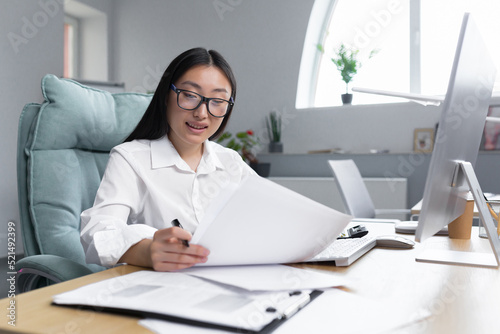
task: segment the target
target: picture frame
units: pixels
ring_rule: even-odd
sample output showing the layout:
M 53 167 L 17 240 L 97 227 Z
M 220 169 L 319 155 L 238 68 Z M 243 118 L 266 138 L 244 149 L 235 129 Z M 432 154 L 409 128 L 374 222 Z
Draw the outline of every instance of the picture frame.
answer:
M 419 129 L 415 129 L 414 132 L 414 151 L 417 152 L 427 153 L 432 152 L 433 148 L 434 140 L 434 129 L 432 128 L 421 128 Z
M 480 150 L 489 151 L 496 151 L 500 150 L 500 123 L 486 122 L 480 146 Z M 489 106 L 487 116 L 496 117 L 500 117 L 500 105 L 496 104 Z

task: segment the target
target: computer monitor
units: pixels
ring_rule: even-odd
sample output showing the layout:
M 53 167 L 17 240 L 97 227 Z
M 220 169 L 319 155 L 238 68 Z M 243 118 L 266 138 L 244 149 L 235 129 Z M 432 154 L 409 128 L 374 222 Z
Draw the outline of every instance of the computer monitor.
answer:
M 424 190 L 422 206 L 416 233 L 416 241 L 422 241 L 432 236 L 463 213 L 468 192 L 472 190 L 477 205 L 486 207 L 482 193 L 472 168 L 475 164 L 479 149 L 496 74 L 495 65 L 491 59 L 477 27 L 470 14 L 466 13 L 463 20 L 451 73 L 447 92 L 443 103 L 434 146 Z M 480 217 L 492 222 L 490 214 L 486 212 L 486 217 Z M 496 242 L 492 246 L 498 247 L 498 237 L 495 232 Z M 463 164 L 469 164 L 468 174 Z M 470 178 L 475 178 L 472 185 Z
M 423 241 L 432 236 L 461 215 L 464 211 L 468 192 L 472 193 L 481 220 L 485 227 L 493 253 L 456 252 L 427 249 L 417 257 L 417 261 L 493 266 L 498 267 L 500 263 L 500 241 L 473 168 L 478 154 L 485 120 L 499 122 L 498 118 L 487 117 L 487 112 L 491 97 L 496 74 L 496 68 L 490 57 L 479 31 L 470 14 L 465 12 L 463 20 L 449 82 L 448 90 L 444 99 L 440 97 L 432 97 L 416 94 L 392 92 L 354 87 L 352 91 L 401 97 L 424 104 L 443 105 L 424 191 L 421 211 L 416 232 L 416 241 Z

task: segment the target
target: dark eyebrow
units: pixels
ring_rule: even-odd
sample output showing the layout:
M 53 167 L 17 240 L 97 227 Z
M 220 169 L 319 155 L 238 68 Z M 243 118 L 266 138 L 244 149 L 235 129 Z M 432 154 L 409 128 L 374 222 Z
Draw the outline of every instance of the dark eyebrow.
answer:
M 191 86 L 196 89 L 200 90 L 203 88 L 200 85 L 194 82 L 188 80 L 181 83 L 182 84 L 183 84 Z M 213 92 L 221 92 L 228 93 L 226 89 L 224 88 L 217 88 L 212 91 Z

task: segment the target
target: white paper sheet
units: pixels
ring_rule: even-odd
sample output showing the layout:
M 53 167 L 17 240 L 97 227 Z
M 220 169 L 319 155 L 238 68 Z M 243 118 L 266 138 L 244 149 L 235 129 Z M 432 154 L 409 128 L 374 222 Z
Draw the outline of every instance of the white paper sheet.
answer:
M 368 333 L 372 334 L 383 333 L 405 333 L 405 330 L 395 330 L 398 328 L 412 324 L 425 318 L 430 316 L 430 312 L 422 309 L 415 310 L 415 309 L 410 310 L 403 305 L 395 304 L 390 305 L 361 297 L 353 293 L 347 292 L 337 289 L 329 289 L 317 298 L 288 321 L 278 328 L 273 334 L 298 333 L 323 333 L 364 334 Z
M 139 320 L 139 324 L 154 333 L 161 334 L 219 334 L 226 334 L 231 333 L 225 330 L 211 329 L 181 324 L 157 319 L 147 318 L 148 319 Z
M 213 205 L 193 236 L 191 243 L 202 245 L 210 250 L 210 254 L 206 263 L 196 265 L 203 266 L 262 264 L 291 263 L 304 261 L 311 258 L 322 251 L 333 242 L 350 221 L 352 217 L 337 211 L 266 179 L 255 176 L 250 176 L 234 191 L 224 205 Z
M 374 334 L 392 332 L 397 333 L 399 328 L 413 324 L 429 316 L 429 312 L 425 310 L 406 310 L 398 305 L 383 305 L 375 301 L 369 300 L 338 289 L 328 289 L 321 295 L 275 330 L 272 334 L 307 333 L 316 333 L 321 334 L 326 333 L 361 334 L 369 333 Z M 177 324 L 170 322 L 152 319 L 139 320 L 139 324 L 158 334 L 176 333 L 180 334 L 184 333 L 197 334 L 223 334 L 221 331 Z M 404 328 L 400 332 L 405 333 Z
M 207 279 L 225 284 L 236 286 L 251 291 L 290 291 L 299 290 L 320 289 L 340 286 L 345 285 L 343 280 L 336 277 L 334 273 L 323 273 L 305 269 L 301 269 L 283 265 L 250 265 L 248 266 L 200 267 L 184 269 L 183 273 L 190 275 Z

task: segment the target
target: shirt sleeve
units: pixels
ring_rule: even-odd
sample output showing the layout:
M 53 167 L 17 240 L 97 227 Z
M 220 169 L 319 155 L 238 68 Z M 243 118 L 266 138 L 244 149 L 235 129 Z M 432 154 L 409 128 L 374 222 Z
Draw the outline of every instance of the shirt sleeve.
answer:
M 141 211 L 143 195 L 146 190 L 145 186 L 137 172 L 131 164 L 132 160 L 126 153 L 113 150 L 111 154 L 93 206 L 81 214 L 81 240 L 86 256 L 87 263 L 95 263 L 107 267 L 115 265 L 124 253 L 133 245 L 146 238 L 152 238 L 156 230 L 154 227 L 143 224 L 129 224 L 129 217 L 134 215 Z

